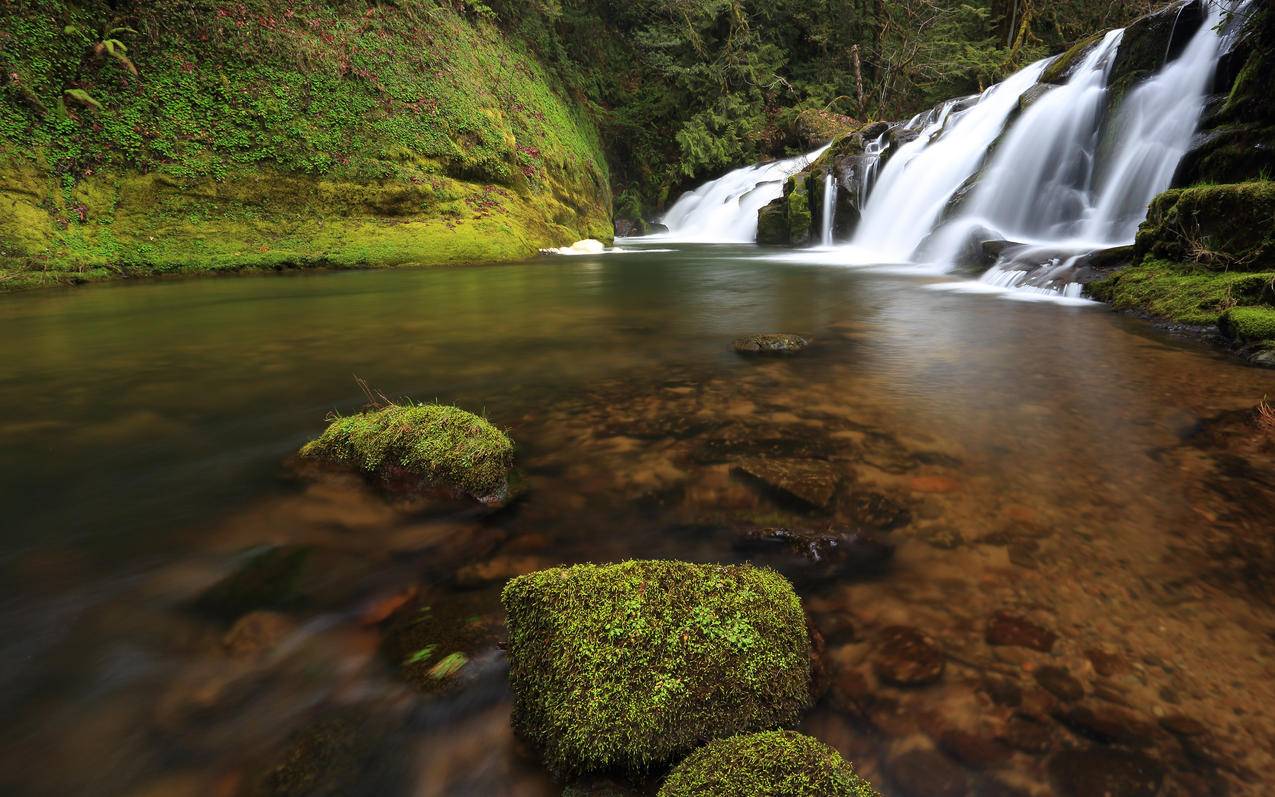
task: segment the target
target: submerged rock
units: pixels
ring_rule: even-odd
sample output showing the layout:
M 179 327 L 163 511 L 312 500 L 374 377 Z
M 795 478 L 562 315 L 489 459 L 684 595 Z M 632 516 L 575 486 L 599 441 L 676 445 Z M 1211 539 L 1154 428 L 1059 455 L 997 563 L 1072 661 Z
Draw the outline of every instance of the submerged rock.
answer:
M 1053 756 L 1049 763 L 1050 776 L 1056 790 L 1063 797 L 1094 797 L 1099 794 L 1108 797 L 1153 797 L 1159 793 L 1164 777 L 1164 768 L 1159 762 L 1141 753 L 1104 749 L 1061 751 Z
M 513 466 L 514 447 L 511 439 L 485 419 L 455 407 L 434 404 L 391 404 L 372 411 L 336 418 L 319 438 L 303 446 L 300 456 L 347 466 L 379 480 L 382 486 L 394 493 L 407 494 L 430 489 L 465 495 L 488 506 L 501 506 L 510 500 L 510 477 Z
M 871 576 L 882 572 L 893 558 L 894 546 L 874 533 L 833 528 L 819 530 L 813 529 L 767 527 L 746 530 L 737 535 L 735 547 L 765 560 L 797 581 L 808 582 L 851 576 Z
M 900 797 L 966 797 L 969 788 L 968 777 L 960 767 L 935 750 L 913 750 L 894 757 L 886 764 L 889 776 Z
M 879 793 L 866 781 L 861 778 L 836 750 L 811 737 L 791 731 L 780 730 L 733 737 L 713 742 L 693 753 L 674 769 L 658 793 L 658 797 L 756 797 L 763 794 L 778 797 L 879 797 Z
M 1042 652 L 1050 652 L 1057 639 L 1057 634 L 1022 617 L 1005 612 L 997 612 L 988 624 L 986 635 L 987 644 L 995 646 L 1016 646 L 1029 648 Z
M 312 552 L 311 548 L 303 546 L 279 546 L 251 552 L 241 566 L 200 594 L 194 604 L 198 611 L 228 620 L 256 610 L 290 608 L 301 601 L 300 583 Z
M 674 758 L 706 740 L 793 723 L 811 698 L 810 641 L 800 600 L 784 577 L 769 569 L 662 561 L 632 561 L 610 565 L 583 565 L 550 569 L 511 580 L 501 595 L 508 614 L 510 679 L 514 695 L 513 725 L 520 735 L 542 751 L 547 765 L 559 777 L 608 770 L 640 770 Z
M 939 680 L 945 669 L 946 657 L 929 636 L 910 626 L 890 626 L 880 633 L 878 646 L 873 658 L 873 666 L 879 678 L 886 683 L 900 687 L 913 687 L 931 684 Z
M 840 475 L 829 463 L 819 460 L 750 458 L 742 461 L 734 467 L 737 472 L 763 485 L 773 493 L 778 493 L 781 497 L 794 500 L 811 508 L 820 509 L 828 506 L 839 484 Z
M 807 338 L 798 335 L 785 333 L 770 333 L 753 335 L 737 339 L 732 344 L 735 351 L 740 354 L 763 355 L 788 355 L 797 353 L 807 348 L 811 341 Z

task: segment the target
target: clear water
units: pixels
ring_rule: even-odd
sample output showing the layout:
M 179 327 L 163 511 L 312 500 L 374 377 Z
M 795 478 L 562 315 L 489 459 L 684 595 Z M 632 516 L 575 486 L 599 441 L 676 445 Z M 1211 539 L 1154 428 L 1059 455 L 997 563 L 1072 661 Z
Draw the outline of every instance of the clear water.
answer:
M 0 600 L 0 793 L 19 795 L 242 794 L 287 756 L 291 735 L 334 716 L 351 716 L 375 748 L 348 761 L 328 751 L 313 786 L 342 794 L 555 795 L 562 793 L 511 737 L 500 650 L 491 641 L 457 691 L 429 698 L 403 682 L 368 611 L 412 587 L 433 609 L 501 619 L 496 600 L 503 578 L 462 580 L 463 567 L 512 568 L 640 556 L 735 561 L 747 555 L 731 545 L 731 528 L 790 509 L 695 451 L 722 430 L 770 429 L 827 447 L 844 496 L 878 492 L 907 507 L 912 521 L 886 535 L 897 551 L 884 571 L 854 572 L 799 588 L 816 624 L 826 632 L 830 688 L 803 726 L 844 752 L 891 797 L 911 797 L 890 764 L 906 749 L 931 748 L 955 727 L 988 737 L 1010 733 L 1023 712 L 1043 718 L 1054 749 L 1103 747 L 1057 721 L 1033 674 L 1045 666 L 1064 667 L 1085 686 L 1084 705 L 1130 712 L 1140 723 L 1135 740 L 1179 795 L 1222 781 L 1237 795 L 1268 793 L 1275 733 L 1269 512 L 1275 507 L 1274 443 L 1244 412 L 1275 390 L 1274 376 L 1102 308 L 1010 303 L 927 289 L 925 278 L 758 260 L 753 247 L 679 247 L 680 251 L 547 259 L 506 266 L 216 279 L 108 286 L 0 297 L 0 482 L 7 518 L 0 544 L 5 589 Z M 331 411 L 361 406 L 355 373 L 383 392 L 479 408 L 516 438 L 531 490 L 516 510 L 489 517 L 425 516 L 392 507 L 354 481 L 298 481 L 285 463 Z M 189 602 L 257 545 L 315 545 L 328 563 L 321 599 L 285 613 L 291 632 L 262 659 L 233 658 L 222 642 L 228 626 L 190 611 Z M 875 662 L 881 630 L 900 623 L 921 628 L 949 656 L 941 681 L 904 690 L 879 682 Z M 1035 795 L 1063 794 L 1049 756 L 1018 751 L 980 769 L 952 764 L 971 787 L 1013 783 Z M 1059 634 L 1053 654 L 986 645 L 985 626 L 995 611 L 1022 613 Z M 811 334 L 816 345 L 793 360 L 746 361 L 730 351 L 732 337 L 765 330 Z M 1202 763 L 1156 723 L 1179 714 L 1203 722 L 1213 763 Z M 1023 703 L 1011 709 L 990 698 L 995 681 L 1019 683 Z M 792 519 L 810 526 L 845 522 L 840 505 Z

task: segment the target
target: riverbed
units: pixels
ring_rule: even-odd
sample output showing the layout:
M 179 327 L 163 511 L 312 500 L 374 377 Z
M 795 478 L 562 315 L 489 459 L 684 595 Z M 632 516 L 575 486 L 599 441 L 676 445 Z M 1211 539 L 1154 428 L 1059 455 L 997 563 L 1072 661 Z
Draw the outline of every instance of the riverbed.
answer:
M 21 795 L 298 794 L 561 795 L 509 729 L 498 592 L 509 576 L 556 564 L 641 557 L 770 563 L 794 579 L 823 645 L 820 697 L 802 727 L 840 750 L 887 795 L 1266 794 L 1275 746 L 1275 469 L 1275 434 L 1254 409 L 1275 387 L 1275 374 L 1099 305 L 1013 302 L 996 295 L 930 289 L 939 278 L 766 259 L 753 247 L 664 244 L 671 250 L 545 259 L 512 265 L 236 277 L 107 285 L 0 297 L 0 485 L 8 518 L 0 543 L 5 589 L 0 600 L 0 792 Z M 484 415 L 516 439 L 526 495 L 501 513 L 441 512 L 388 502 L 358 480 L 301 473 L 291 457 L 332 412 L 356 412 L 367 400 L 355 377 L 388 397 L 447 402 Z M 270 545 L 305 551 L 311 562 L 297 600 L 258 614 L 249 628 L 200 607 L 200 594 Z M 424 610 L 474 626 L 461 676 L 439 690 L 404 674 L 402 615 Z M 864 546 L 829 568 L 739 542 L 751 529 L 854 527 Z M 757 473 L 756 461 L 816 462 L 834 486 L 826 501 L 794 494 Z M 883 650 L 900 633 L 919 635 L 938 654 L 937 677 L 909 685 Z M 747 359 L 732 352 L 731 339 L 760 331 L 809 335 L 814 345 L 791 359 Z

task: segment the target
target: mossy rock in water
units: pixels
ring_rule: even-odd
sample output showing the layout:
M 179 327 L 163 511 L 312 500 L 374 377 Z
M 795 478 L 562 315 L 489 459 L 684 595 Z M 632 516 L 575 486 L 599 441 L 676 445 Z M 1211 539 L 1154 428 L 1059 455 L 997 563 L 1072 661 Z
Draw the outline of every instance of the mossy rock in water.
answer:
M 772 333 L 753 335 L 737 339 L 732 344 L 735 351 L 740 354 L 765 355 L 786 355 L 798 353 L 809 346 L 810 340 L 799 335 L 784 333 Z
M 881 797 L 876 789 L 857 774 L 836 750 L 811 737 L 791 731 L 771 731 L 718 740 L 694 752 L 674 769 L 658 793 L 658 797 Z
M 505 503 L 509 496 L 509 476 L 513 466 L 514 446 L 509 437 L 483 418 L 455 407 L 435 404 L 392 404 L 377 410 L 336 418 L 319 438 L 305 445 L 300 455 L 345 465 L 380 479 L 385 486 L 395 487 L 414 481 L 457 490 L 485 504 L 498 505 Z
M 1218 325 L 1223 334 L 1232 339 L 1247 342 L 1275 340 L 1275 308 L 1251 306 L 1253 307 L 1235 307 L 1228 310 L 1219 317 Z
M 501 595 L 508 614 L 510 678 L 514 694 L 513 724 L 518 733 L 542 751 L 547 765 L 558 777 L 612 770 L 638 772 L 674 758 L 706 740 L 794 723 L 810 699 L 810 643 L 801 602 L 787 580 L 772 570 L 743 565 L 694 564 L 671 561 L 631 561 L 617 564 L 554 568 L 512 579 Z

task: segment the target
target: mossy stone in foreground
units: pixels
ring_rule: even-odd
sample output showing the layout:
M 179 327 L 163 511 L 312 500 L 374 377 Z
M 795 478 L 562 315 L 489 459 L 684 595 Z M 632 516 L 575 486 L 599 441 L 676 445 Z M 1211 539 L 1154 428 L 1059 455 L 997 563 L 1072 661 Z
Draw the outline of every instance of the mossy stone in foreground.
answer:
M 838 752 L 814 738 L 790 731 L 772 731 L 717 740 L 693 753 L 674 769 L 659 792 L 657 797 L 881 797 L 871 784 L 859 777 Z
M 706 740 L 794 723 L 810 698 L 810 645 L 801 604 L 790 584 L 775 571 L 749 566 L 705 565 L 666 561 L 632 561 L 610 565 L 582 565 L 541 571 L 510 580 L 501 597 L 508 614 L 510 677 L 515 697 L 513 719 L 516 731 L 542 750 L 547 764 L 559 777 L 605 770 L 637 771 L 673 758 Z
M 406 473 L 436 484 L 455 487 L 483 503 L 502 503 L 508 492 L 508 474 L 512 467 L 514 449 L 512 441 L 502 432 L 483 418 L 455 407 L 435 404 L 392 404 L 377 410 L 336 418 L 319 438 L 305 445 L 300 452 L 303 457 L 313 457 L 349 466 L 368 474 L 392 480 Z

